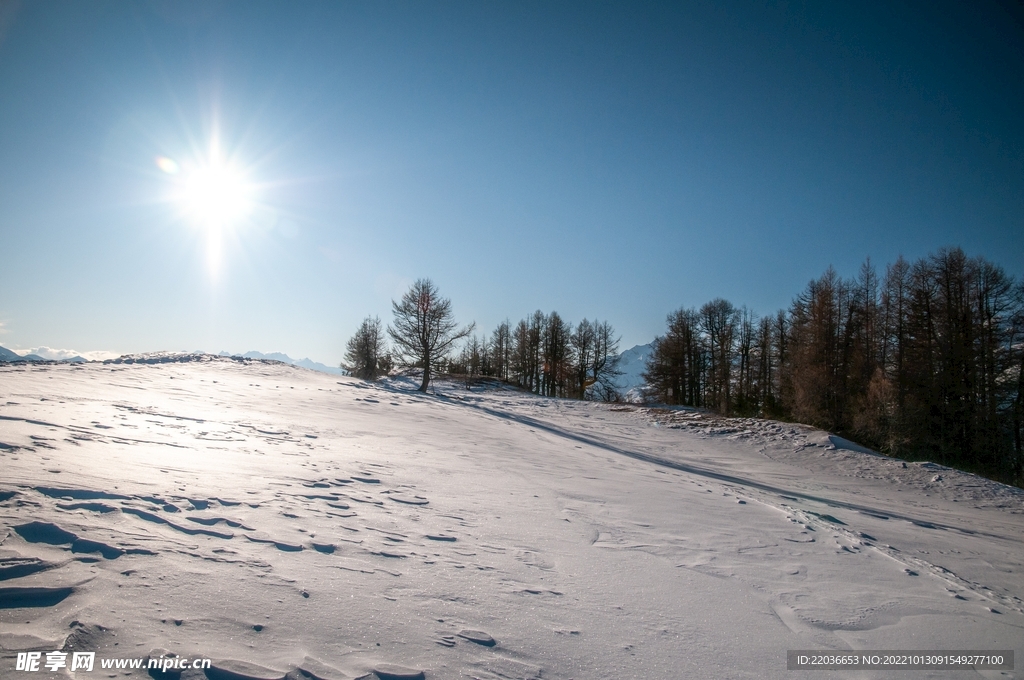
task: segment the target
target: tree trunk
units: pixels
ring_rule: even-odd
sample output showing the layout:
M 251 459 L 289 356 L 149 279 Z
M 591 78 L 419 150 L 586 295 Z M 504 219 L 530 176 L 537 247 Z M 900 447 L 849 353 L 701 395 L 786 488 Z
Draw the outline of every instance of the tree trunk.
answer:
M 421 392 L 426 393 L 430 380 L 430 364 L 429 360 L 424 362 L 424 368 L 423 377 L 421 385 L 417 390 Z

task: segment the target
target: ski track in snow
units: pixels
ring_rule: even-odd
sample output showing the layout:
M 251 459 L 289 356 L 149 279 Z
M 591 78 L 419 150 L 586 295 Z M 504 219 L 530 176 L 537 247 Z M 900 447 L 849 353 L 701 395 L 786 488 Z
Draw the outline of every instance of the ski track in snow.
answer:
M 727 419 L 696 411 L 551 400 L 507 389 L 473 390 L 445 382 L 425 396 L 401 378 L 375 385 L 269 362 L 153 355 L 138 363 L 0 366 L 0 675 L 6 676 L 18 651 L 95 650 L 98 657 L 141 657 L 170 652 L 214 659 L 214 670 L 180 678 L 563 678 L 786 677 L 786 649 L 1013 649 L 1024 659 L 1024 492 L 933 464 L 901 463 L 810 427 L 750 419 Z M 1013 677 L 1012 673 L 963 671 L 845 672 L 842 677 Z

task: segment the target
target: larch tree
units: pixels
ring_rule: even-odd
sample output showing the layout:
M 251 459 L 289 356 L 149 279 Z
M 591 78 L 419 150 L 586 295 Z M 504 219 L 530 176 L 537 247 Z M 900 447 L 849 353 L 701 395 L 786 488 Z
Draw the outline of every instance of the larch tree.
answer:
M 699 335 L 700 315 L 695 309 L 680 309 L 667 316 L 668 331 L 665 335 L 656 339 L 643 376 L 653 399 L 667 404 L 703 407 L 704 384 L 706 377 L 707 353 Z
M 351 339 L 347 342 L 345 358 L 341 365 L 349 374 L 364 380 L 374 380 L 388 372 L 391 366 L 391 361 L 381 322 L 378 317 L 366 317 Z
M 574 378 L 575 396 L 579 399 L 584 399 L 587 390 L 595 381 L 591 373 L 591 365 L 595 357 L 596 334 L 592 325 L 585 317 L 576 327 L 569 337 L 569 341 L 576 359 L 575 366 L 576 370 Z
M 491 362 L 495 376 L 504 381 L 508 381 L 510 376 L 510 365 L 512 358 L 512 333 L 508 319 L 500 324 L 493 332 L 490 342 L 491 352 Z
M 619 360 L 619 340 L 616 336 L 613 328 L 609 322 L 599 322 L 595 321 L 592 325 L 594 332 L 594 350 L 590 366 L 590 378 L 593 382 L 593 396 L 605 401 L 619 400 L 619 396 L 617 384 L 617 378 L 623 374 L 618 368 Z
M 706 403 L 720 412 L 729 412 L 731 407 L 732 367 L 735 352 L 736 338 L 741 313 L 727 300 L 719 298 L 703 305 L 700 311 L 701 330 L 706 338 L 710 363 L 708 377 Z
M 460 329 L 455 319 L 450 300 L 441 296 L 436 285 L 428 279 L 418 279 L 398 302 L 393 301 L 394 322 L 387 330 L 395 345 L 397 358 L 404 367 L 423 369 L 423 377 L 419 391 L 426 392 L 433 373 L 450 354 L 455 344 L 473 332 L 475 323 Z

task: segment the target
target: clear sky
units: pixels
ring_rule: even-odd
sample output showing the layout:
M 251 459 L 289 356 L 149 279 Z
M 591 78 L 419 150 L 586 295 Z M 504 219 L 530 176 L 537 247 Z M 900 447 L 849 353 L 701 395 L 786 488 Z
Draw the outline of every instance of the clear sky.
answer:
M 662 333 L 666 313 L 720 296 L 764 314 L 785 306 L 830 264 L 849 277 L 869 255 L 881 270 L 900 253 L 913 260 L 950 244 L 990 259 L 1020 279 L 1024 268 L 1024 15 L 1017 2 L 669 2 L 83 2 L 0 2 L 0 344 L 15 349 L 40 346 L 121 352 L 176 350 L 279 351 L 336 365 L 346 341 L 366 314 L 390 320 L 390 305 L 416 277 L 432 277 L 460 317 L 489 331 L 506 316 L 515 321 L 537 309 L 611 321 L 626 348 Z

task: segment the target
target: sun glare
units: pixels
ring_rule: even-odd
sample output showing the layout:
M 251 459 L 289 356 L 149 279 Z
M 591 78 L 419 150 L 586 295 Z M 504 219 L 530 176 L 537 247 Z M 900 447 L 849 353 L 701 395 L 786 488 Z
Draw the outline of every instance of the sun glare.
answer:
M 184 184 L 183 198 L 187 211 L 206 228 L 220 229 L 231 226 L 244 217 L 251 209 L 251 190 L 240 175 L 225 167 L 215 165 L 195 170 L 190 173 Z
M 180 168 L 176 161 L 170 158 L 162 156 L 158 156 L 155 160 L 157 167 L 162 171 L 168 174 L 173 175 L 177 174 Z
M 166 178 L 168 192 L 164 198 L 174 205 L 177 219 L 195 229 L 192 236 L 199 236 L 205 243 L 206 258 L 211 277 L 218 279 L 229 249 L 236 250 L 246 230 L 267 208 L 259 202 L 258 187 L 250 178 L 252 167 L 241 164 L 233 157 L 222 153 L 218 135 L 215 130 L 210 139 L 208 147 L 204 152 L 193 146 L 193 152 L 177 159 L 162 155 L 154 156 L 155 165 Z

